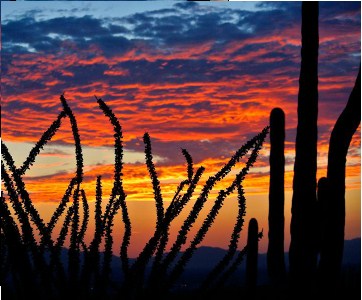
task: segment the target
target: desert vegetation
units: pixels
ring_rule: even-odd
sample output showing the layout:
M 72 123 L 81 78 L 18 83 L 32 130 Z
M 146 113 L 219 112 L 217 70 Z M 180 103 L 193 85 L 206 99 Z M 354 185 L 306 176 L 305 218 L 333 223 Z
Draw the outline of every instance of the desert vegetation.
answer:
M 246 252 L 246 247 L 241 251 L 237 251 L 240 234 L 243 227 L 245 211 L 245 200 L 242 182 L 256 160 L 270 127 L 264 128 L 259 134 L 241 146 L 224 166 L 214 175 L 207 179 L 179 231 L 178 235 L 169 252 L 164 253 L 169 240 L 169 232 L 171 223 L 182 211 L 194 195 L 195 189 L 204 171 L 202 166 L 195 171 L 192 158 L 186 149 L 181 149 L 187 164 L 187 178 L 181 181 L 169 206 L 165 207 L 158 177 L 152 154 L 151 138 L 148 133 L 144 133 L 145 159 L 153 189 L 157 218 L 154 234 L 145 245 L 138 257 L 131 263 L 127 253 L 132 231 L 131 221 L 127 209 L 126 193 L 123 188 L 122 179 L 123 156 L 122 129 L 117 117 L 103 100 L 96 97 L 97 103 L 114 128 L 114 168 L 113 187 L 104 211 L 102 211 L 102 178 L 98 175 L 96 183 L 95 215 L 94 219 L 95 225 L 94 236 L 90 244 L 86 245 L 84 239 L 89 221 L 89 205 L 86 193 L 82 186 L 84 171 L 81 140 L 76 119 L 65 97 L 61 94 L 60 99 L 63 108 L 56 119 L 44 133 L 31 151 L 22 166 L 16 167 L 6 144 L 2 141 L 2 178 L 6 193 L 2 193 L 1 198 L 2 279 L 6 287 L 6 291 L 21 298 L 30 293 L 44 299 L 56 299 L 74 295 L 87 298 L 123 295 L 130 299 L 140 298 L 144 294 L 163 295 L 169 291 L 182 273 L 186 265 L 212 225 L 226 198 L 234 192 L 238 194 L 239 211 L 230 239 L 229 251 L 205 280 L 204 289 L 215 280 L 221 286 L 242 260 Z M 36 209 L 27 190 L 22 177 L 35 161 L 36 157 L 47 143 L 56 133 L 64 118 L 69 118 L 74 139 L 76 163 L 76 171 L 49 222 L 45 223 Z M 225 177 L 248 152 L 250 153 L 245 165 L 236 175 L 231 184 L 225 190 L 220 190 L 210 211 L 186 250 L 179 256 L 181 248 L 186 242 L 190 229 L 197 219 L 214 186 Z M 123 278 L 116 282 L 111 276 L 111 262 L 114 254 L 113 243 L 114 239 L 113 232 L 114 223 L 119 221 L 119 214 L 124 227 L 124 233 L 119 253 L 122 264 Z M 65 250 L 64 244 L 68 236 L 70 241 L 66 260 L 62 256 Z M 54 237 L 53 230 L 60 221 L 63 218 L 59 235 Z M 253 230 L 253 248 L 262 234 Z M 151 263 L 151 272 L 147 277 L 145 273 L 146 266 Z M 100 251 L 102 244 L 105 251 Z
M 295 147 L 296 151 L 294 166 L 292 209 L 292 216 L 290 228 L 291 240 L 289 251 L 289 271 L 286 277 L 285 270 L 283 245 L 284 235 L 284 157 L 285 117 L 283 112 L 279 107 L 273 110 L 270 117 L 271 131 L 269 218 L 268 270 L 271 281 L 277 290 L 286 283 L 293 294 L 297 293 L 307 297 L 312 297 L 316 292 L 330 296 L 343 291 L 344 288 L 341 283 L 341 273 L 344 238 L 345 214 L 345 173 L 347 154 L 351 140 L 360 123 L 361 115 L 361 87 L 360 70 L 345 108 L 336 122 L 331 134 L 329 146 L 328 158 L 327 177 L 320 178 L 317 189 L 317 177 L 318 81 L 318 64 L 319 30 L 318 25 L 319 7 L 318 2 L 302 2 L 302 26 L 301 30 L 302 40 L 298 101 L 298 121 Z
M 346 158 L 350 142 L 360 123 L 361 115 L 361 87 L 360 70 L 345 108 L 336 122 L 331 134 L 326 175 L 317 181 L 318 95 L 318 51 L 319 43 L 318 20 L 319 8 L 317 2 L 303 2 L 302 7 L 302 42 L 298 102 L 298 117 L 294 171 L 291 228 L 291 243 L 289 251 L 289 268 L 286 267 L 284 247 L 284 165 L 285 115 L 281 107 L 273 109 L 270 115 L 270 125 L 235 151 L 225 165 L 202 185 L 200 180 L 206 170 L 202 166 L 195 168 L 191 154 L 185 148 L 181 151 L 185 159 L 187 177 L 181 180 L 169 205 L 166 207 L 157 170 L 153 159 L 151 138 L 147 132 L 143 135 L 145 162 L 152 186 L 156 212 L 156 222 L 154 232 L 136 259 L 130 259 L 128 253 L 132 231 L 132 225 L 127 206 L 127 193 L 123 186 L 123 143 L 122 128 L 118 118 L 101 98 L 95 97 L 100 109 L 113 127 L 114 145 L 114 169 L 112 190 L 105 204 L 101 176 L 96 177 L 94 215 L 94 221 L 89 218 L 89 200 L 83 186 L 84 172 L 82 146 L 76 118 L 64 95 L 59 96 L 62 108 L 55 120 L 39 139 L 21 166 L 16 166 L 5 142 L 2 142 L 1 176 L 4 189 L 1 194 L 0 208 L 1 242 L 1 283 L 6 294 L 21 300 L 30 294 L 42 299 L 56 299 L 71 298 L 91 299 L 95 298 L 110 299 L 116 298 L 133 299 L 178 297 L 178 290 L 173 288 L 190 260 L 214 222 L 227 197 L 237 193 L 238 211 L 226 253 L 203 280 L 201 287 L 191 295 L 201 299 L 219 295 L 229 296 L 230 291 L 221 289 L 245 257 L 246 261 L 246 286 L 243 290 L 245 298 L 266 297 L 280 299 L 295 297 L 328 297 L 340 292 L 346 297 L 350 297 L 341 281 L 341 272 L 344 237 L 345 213 L 345 174 Z M 44 221 L 35 207 L 24 183 L 23 176 L 31 167 L 40 152 L 56 133 L 64 119 L 69 119 L 73 135 L 76 161 L 76 170 L 48 223 Z M 270 129 L 270 158 L 269 220 L 267 264 L 270 283 L 267 287 L 258 287 L 258 242 L 263 235 L 256 219 L 252 218 L 249 223 L 247 244 L 240 247 L 239 240 L 244 224 L 246 201 L 243 186 L 243 181 L 256 160 Z M 190 230 L 200 217 L 200 213 L 216 185 L 235 169 L 238 162 L 245 157 L 245 165 L 234 176 L 230 185 L 219 191 L 207 215 L 195 235 L 190 237 Z M 187 213 L 174 242 L 170 242 L 170 228 L 174 221 L 185 209 L 187 204 L 194 202 L 191 209 Z M 124 227 L 120 249 L 114 249 L 114 224 L 121 221 Z M 119 256 L 123 275 L 116 279 L 111 276 L 114 254 Z M 93 238 L 88 245 L 85 240 L 89 222 L 95 222 Z M 58 236 L 53 232 L 57 225 L 60 229 Z M 196 194 L 196 188 L 201 184 L 201 191 Z M 188 239 L 190 244 L 181 252 Z M 69 247 L 63 247 L 69 238 Z

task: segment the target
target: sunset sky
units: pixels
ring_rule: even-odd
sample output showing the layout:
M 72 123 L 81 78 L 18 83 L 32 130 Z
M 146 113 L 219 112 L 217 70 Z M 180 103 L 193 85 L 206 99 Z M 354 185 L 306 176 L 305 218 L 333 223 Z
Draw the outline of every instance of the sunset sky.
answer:
M 149 1 L 140 4 L 136 2 L 29 2 L 1 2 L 1 47 L 2 139 L 9 148 L 18 166 L 23 162 L 34 144 L 55 119 L 62 108 L 58 96 L 64 92 L 77 119 L 85 158 L 85 175 L 83 185 L 90 201 L 94 201 L 96 176 L 102 175 L 105 201 L 112 185 L 113 167 L 113 129 L 98 107 L 94 95 L 102 98 L 112 109 L 119 119 L 123 129 L 125 151 L 124 184 L 132 222 L 131 257 L 136 255 L 154 230 L 155 214 L 151 184 L 145 164 L 142 134 L 149 132 L 165 205 L 170 201 L 179 182 L 187 178 L 185 161 L 180 148 L 186 148 L 194 158 L 195 167 L 204 166 L 203 182 L 217 171 L 240 146 L 268 125 L 270 111 L 275 107 L 281 107 L 286 115 L 285 231 L 286 235 L 285 250 L 289 247 L 289 232 L 295 138 L 297 122 L 297 102 L 300 55 L 301 2 L 203 2 Z M 318 178 L 325 176 L 330 133 L 352 90 L 361 60 L 361 7 L 359 2 L 320 2 L 318 158 Z M 44 219 L 48 220 L 75 171 L 75 155 L 69 119 L 62 120 L 61 128 L 37 158 L 35 164 L 25 175 L 26 186 Z M 254 167 L 244 182 L 247 201 L 247 212 L 245 220 L 256 217 L 265 234 L 260 245 L 260 251 L 265 252 L 267 248 L 268 214 L 269 154 L 270 146 L 268 137 Z M 360 165 L 360 127 L 353 138 L 347 159 L 346 198 L 346 239 L 360 237 L 361 212 Z M 237 203 L 235 194 L 227 199 L 226 204 L 203 244 L 226 248 L 236 216 Z M 242 161 L 229 176 L 214 191 L 200 218 L 206 215 L 219 189 L 226 186 L 243 166 Z M 120 235 L 123 229 L 118 217 L 115 233 Z M 174 225 L 173 236 L 182 220 L 183 213 Z M 244 232 L 240 245 L 246 240 Z M 200 226 L 198 222 L 192 232 Z

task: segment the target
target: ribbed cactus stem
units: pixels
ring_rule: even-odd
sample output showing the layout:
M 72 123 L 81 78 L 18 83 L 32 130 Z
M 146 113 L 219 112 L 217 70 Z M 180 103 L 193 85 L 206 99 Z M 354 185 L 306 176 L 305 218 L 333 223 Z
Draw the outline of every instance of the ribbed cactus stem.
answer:
M 329 284 L 335 285 L 339 278 L 341 270 L 344 243 L 345 211 L 345 191 L 346 163 L 347 155 L 350 143 L 354 134 L 359 126 L 361 118 L 361 75 L 359 71 L 356 81 L 345 108 L 339 117 L 332 131 L 329 145 L 327 177 L 329 182 L 328 213 L 326 215 L 326 226 L 323 235 L 325 236 L 323 245 L 323 249 L 329 250 L 321 252 L 320 266 L 324 273 L 328 278 Z
M 257 283 L 257 278 L 258 256 L 258 223 L 256 219 L 252 218 L 249 222 L 248 230 L 247 247 L 246 271 L 246 283 L 249 293 L 254 293 Z
M 329 199 L 329 180 L 325 177 L 321 177 L 318 182 L 318 188 L 317 193 L 319 221 L 318 232 L 320 238 L 318 247 L 320 252 L 320 256 L 321 258 L 319 262 L 319 279 L 322 284 L 326 283 L 325 282 L 324 278 L 327 278 L 326 273 L 327 266 L 325 264 L 326 260 L 325 259 L 326 255 L 329 253 L 330 249 L 326 248 L 328 236 L 326 233 L 328 232 L 328 227 L 327 223 L 328 218 L 329 210 L 330 209 L 328 205 Z
M 315 278 L 317 266 L 316 213 L 316 190 L 317 184 L 316 180 L 317 164 L 317 129 L 318 107 L 318 54 L 319 42 L 318 19 L 319 10 L 318 6 L 318 2 L 302 2 L 302 31 L 301 66 L 299 81 L 298 106 L 298 121 L 295 147 L 296 151 L 294 169 L 292 207 L 292 216 L 290 229 L 291 235 L 291 240 L 289 252 L 289 267 L 291 282 L 296 292 L 309 292 L 308 290 Z
M 274 108 L 271 112 L 270 117 L 270 156 L 269 160 L 270 164 L 269 206 L 269 229 L 268 236 L 269 238 L 267 256 L 267 262 L 268 274 L 272 283 L 278 285 L 282 283 L 285 278 L 286 273 L 285 269 L 284 252 L 284 180 L 285 162 L 284 151 L 285 129 L 285 115 L 282 109 L 278 108 Z

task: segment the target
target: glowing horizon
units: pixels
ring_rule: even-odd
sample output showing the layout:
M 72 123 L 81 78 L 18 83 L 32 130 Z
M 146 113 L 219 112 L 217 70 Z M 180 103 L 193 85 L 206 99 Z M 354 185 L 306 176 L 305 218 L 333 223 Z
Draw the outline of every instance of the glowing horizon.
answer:
M 155 215 L 152 209 L 152 189 L 144 160 L 142 136 L 146 132 L 150 133 L 155 161 L 166 206 L 172 197 L 178 183 L 186 177 L 186 165 L 180 149 L 185 147 L 194 158 L 195 167 L 201 166 L 207 167 L 202 182 L 217 171 L 241 145 L 268 125 L 270 111 L 275 107 L 281 107 L 286 114 L 285 167 L 285 244 L 288 248 L 293 169 L 295 152 L 294 147 L 297 119 L 297 101 L 300 60 L 300 3 L 213 3 L 153 2 L 142 8 L 133 6 L 124 12 L 121 2 L 113 3 L 113 9 L 107 11 L 108 5 L 73 3 L 71 8 L 60 7 L 56 4 L 39 7 L 36 2 L 20 3 L 2 2 L 2 79 L 2 138 L 19 167 L 25 159 L 32 146 L 55 119 L 61 110 L 59 95 L 64 92 L 77 119 L 85 158 L 84 186 L 90 202 L 94 202 L 96 176 L 102 175 L 105 201 L 111 189 L 113 173 L 113 130 L 94 99 L 94 95 L 102 98 L 112 109 L 122 124 L 125 150 L 124 185 L 137 233 L 131 242 L 131 254 L 135 255 L 154 230 Z M 320 3 L 320 47 L 319 58 L 318 179 L 326 174 L 329 137 L 335 123 L 348 100 L 360 63 L 360 3 Z M 64 117 L 60 129 L 38 157 L 34 165 L 23 177 L 32 199 L 46 219 L 62 196 L 75 168 L 73 139 L 68 119 Z M 246 221 L 255 215 L 267 236 L 267 222 L 269 178 L 269 138 L 267 137 L 257 162 L 244 182 L 247 201 Z M 346 172 L 346 239 L 360 236 L 361 211 L 360 164 L 360 126 L 352 140 L 348 154 Z M 235 194 L 227 200 L 225 211 L 221 213 L 203 244 L 226 247 L 235 217 L 231 217 L 236 207 Z M 224 188 L 231 180 L 230 175 L 214 191 Z M 266 252 L 267 237 L 261 241 L 261 251 Z M 143 205 L 149 210 L 141 209 L 142 216 L 136 214 Z M 118 221 L 117 235 L 123 231 Z M 234 170 L 241 170 L 241 162 Z M 178 231 L 175 227 L 171 237 Z M 117 16 L 117 9 L 123 13 Z M 214 193 L 209 202 L 213 203 Z

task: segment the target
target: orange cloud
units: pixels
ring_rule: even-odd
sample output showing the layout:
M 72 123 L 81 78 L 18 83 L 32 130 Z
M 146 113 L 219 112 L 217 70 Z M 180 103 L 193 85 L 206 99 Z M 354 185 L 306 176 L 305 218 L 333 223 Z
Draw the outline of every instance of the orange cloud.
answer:
M 295 134 L 297 123 L 297 106 L 300 53 L 300 23 L 292 26 L 265 34 L 226 41 L 213 37 L 200 41 L 161 47 L 151 47 L 146 40 L 138 39 L 121 54 L 106 55 L 99 45 L 89 44 L 82 50 L 75 41 L 62 41 L 62 51 L 57 52 L 8 54 L 6 69 L 2 77 L 2 137 L 4 141 L 30 142 L 35 143 L 54 120 L 61 109 L 58 95 L 64 92 L 77 119 L 82 145 L 93 147 L 113 145 L 113 129 L 95 101 L 94 96 L 102 97 L 121 121 L 126 148 L 137 151 L 143 151 L 142 135 L 147 131 L 151 135 L 154 153 L 163 158 L 156 166 L 160 179 L 165 202 L 170 201 L 179 182 L 186 177 L 186 168 L 174 154 L 181 147 L 190 146 L 197 157 L 197 166 L 202 165 L 207 167 L 200 185 L 220 168 L 238 147 L 268 124 L 270 111 L 275 107 L 282 107 L 286 116 L 286 159 L 285 187 L 289 198 L 292 188 Z M 348 26 L 323 27 L 321 22 L 320 38 L 319 111 L 318 170 L 317 179 L 326 174 L 329 137 L 336 120 L 343 109 L 353 85 L 360 58 L 353 56 L 360 47 L 360 29 L 349 30 Z M 124 164 L 124 185 L 128 201 L 136 221 L 135 240 L 137 252 L 153 228 L 154 216 L 147 211 L 152 207 L 153 193 L 146 166 L 142 164 Z M 245 180 L 246 195 L 256 202 L 247 205 L 251 214 L 260 216 L 262 227 L 266 228 L 267 198 L 269 179 L 268 159 L 270 146 L 267 140 L 255 166 Z M 26 176 L 24 180 L 34 202 L 43 207 L 58 202 L 75 170 L 68 168 L 63 172 L 45 176 Z M 360 127 L 353 138 L 347 160 L 346 177 L 348 210 L 355 225 L 349 232 L 357 232 L 356 223 L 357 191 L 360 191 L 360 150 L 361 142 Z M 83 186 L 90 201 L 94 201 L 96 176 L 103 175 L 104 200 L 112 189 L 113 166 L 108 164 L 86 166 Z M 65 118 L 51 143 L 55 145 L 74 144 L 69 119 Z M 220 218 L 231 229 L 233 218 L 228 217 L 234 212 L 235 198 L 233 194 Z M 206 241 L 211 244 L 226 240 L 222 225 Z M 211 196 L 211 203 L 218 190 L 228 187 L 233 178 L 233 173 L 216 186 Z M 289 199 L 286 203 L 286 220 L 290 218 Z M 71 161 L 75 157 L 63 156 L 62 159 Z M 142 223 L 139 210 L 147 221 Z M 241 170 L 241 163 L 235 170 Z M 343 18 L 354 17 L 346 14 Z

